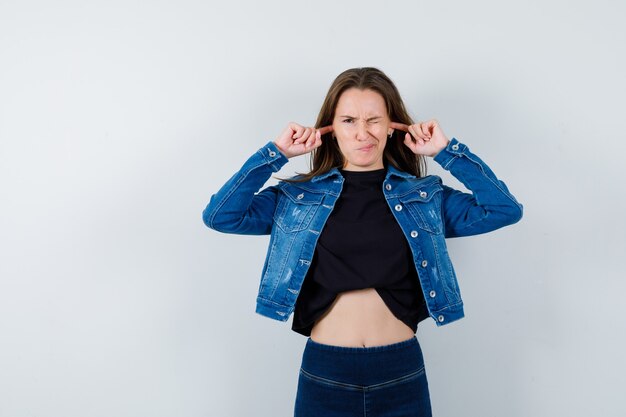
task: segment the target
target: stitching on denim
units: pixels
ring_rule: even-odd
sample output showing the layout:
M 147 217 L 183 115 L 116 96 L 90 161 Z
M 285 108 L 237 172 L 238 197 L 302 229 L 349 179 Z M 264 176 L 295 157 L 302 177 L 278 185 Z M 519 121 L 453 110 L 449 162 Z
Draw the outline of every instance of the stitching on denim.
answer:
M 302 374 L 310 379 L 315 381 L 319 383 L 334 386 L 339 386 L 347 389 L 356 390 L 362 390 L 363 387 L 359 385 L 345 383 L 317 376 L 310 373 L 301 368 L 300 371 Z
M 450 282 L 448 290 L 450 291 L 451 295 L 456 300 L 461 300 L 460 287 L 458 281 L 451 258 L 448 253 L 448 256 L 444 256 L 441 260 L 443 264 L 441 266 L 442 270 L 446 270 L 449 276 L 453 278 Z M 447 301 L 450 303 L 450 300 Z
M 462 300 L 453 304 L 449 304 L 449 303 L 444 307 L 440 309 L 435 312 L 432 313 L 435 314 L 435 315 L 439 313 L 444 312 L 451 309 L 461 307 L 463 306 L 463 302 Z
M 423 182 L 416 183 L 415 186 L 405 192 L 401 193 L 394 193 L 392 192 L 387 194 L 388 197 L 393 198 L 401 198 L 409 194 L 414 193 L 416 189 L 439 184 L 441 179 L 439 176 L 433 175 L 428 175 L 430 176 L 419 178 L 418 180 Z
M 423 366 L 416 371 L 410 373 L 384 382 L 370 385 L 362 385 L 346 383 L 318 376 L 310 373 L 301 368 L 300 367 L 300 372 L 305 376 L 312 380 L 316 381 L 322 384 L 333 386 L 339 386 L 347 389 L 358 390 L 375 390 L 388 387 L 408 381 L 416 377 L 420 376 L 425 373 L 425 368 Z
M 441 222 L 429 221 L 425 215 L 422 211 L 422 209 L 414 204 L 407 204 L 407 202 L 403 202 L 405 206 L 409 212 L 411 218 L 414 220 L 418 227 L 432 234 L 439 234 L 443 233 L 443 217 L 440 217 Z M 436 197 L 433 196 L 429 202 L 428 206 L 432 204 L 437 204 L 432 200 Z M 437 230 L 437 224 L 441 225 L 441 230 Z M 434 192 L 435 196 L 439 190 Z M 424 203 L 417 203 L 420 204 L 426 204 Z
M 297 183 L 297 185 L 294 185 L 290 183 L 283 182 L 283 184 L 287 185 L 306 191 L 316 194 L 322 194 L 322 196 L 326 194 L 329 194 L 334 196 L 338 196 L 339 194 L 333 190 L 323 189 L 313 187 L 309 187 L 308 188 L 307 183 Z
M 266 164 L 266 160 L 261 160 L 258 164 L 253 166 L 248 170 L 242 173 L 240 177 L 233 186 L 228 191 L 214 210 L 209 219 L 209 224 L 214 228 L 214 220 L 218 213 L 230 198 L 234 194 L 241 184 L 248 176 L 251 172 Z M 259 151 L 256 152 L 260 154 L 264 159 L 263 154 Z
M 477 165 L 480 170 L 481 174 L 495 186 L 502 194 L 513 202 L 517 207 L 521 209 L 520 205 L 511 194 L 504 189 L 500 184 L 489 176 L 487 174 L 483 166 L 479 161 L 474 159 L 469 155 L 462 153 L 468 160 Z
M 271 291 L 270 294 L 271 297 L 274 298 L 277 290 L 281 282 L 284 275 L 284 271 L 285 267 L 289 260 L 289 258 L 293 248 L 293 241 L 298 233 L 291 233 L 289 234 L 292 240 L 288 246 L 288 250 L 282 258 L 284 260 L 283 264 L 279 266 L 279 272 L 278 276 L 282 279 L 279 280 L 277 279 L 274 286 Z
M 318 192 L 308 190 L 303 187 L 302 188 L 289 185 L 289 187 L 297 188 L 298 193 L 303 190 L 315 195 L 315 201 L 307 201 L 299 200 L 293 197 L 291 192 L 288 191 L 288 186 L 286 185 L 280 187 L 284 194 L 293 202 L 300 205 L 319 205 L 323 199 L 325 193 L 317 191 Z
M 487 174 L 484 168 L 481 163 L 463 152 L 461 155 L 464 156 L 471 162 L 478 167 L 482 176 L 492 183 L 497 190 L 503 195 L 513 202 L 516 207 L 522 212 L 522 207 L 511 194 L 502 188 L 500 184 L 489 176 Z M 457 236 L 461 230 L 467 230 L 479 222 L 483 221 L 488 215 L 488 211 L 485 211 L 486 215 L 466 225 L 461 229 L 457 229 Z M 458 173 L 455 177 L 460 180 L 465 178 L 464 173 Z M 448 166 L 449 166 L 452 161 L 444 167 L 444 168 L 449 170 Z M 471 191 L 475 199 L 475 192 Z M 479 203 L 479 206 L 483 206 L 483 205 Z M 475 200 L 478 202 L 478 199 Z
M 267 261 L 267 265 L 262 275 L 259 290 L 259 294 L 264 294 L 267 290 L 267 275 L 271 270 L 273 266 L 274 262 L 274 257 L 276 257 L 271 255 L 277 252 L 275 250 L 277 244 L 277 240 L 274 236 L 272 233 L 272 237 L 270 240 L 270 247 Z
M 460 156 L 456 154 L 452 154 L 454 155 L 447 161 L 443 167 L 444 169 L 449 170 L 449 166 Z
M 374 390 L 384 388 L 402 383 L 410 380 L 423 374 L 424 374 L 425 368 L 421 367 L 419 370 L 392 380 L 377 384 L 367 386 L 367 390 Z
M 367 417 L 367 412 L 366 399 L 367 391 L 365 390 L 363 390 L 363 403 L 364 417 Z
M 452 278 L 450 281 L 443 278 L 440 279 L 441 285 L 444 289 L 443 294 L 445 296 L 447 305 L 450 305 L 452 301 L 449 296 L 454 296 L 455 299 L 460 299 L 460 291 L 455 291 L 453 287 L 455 286 L 454 282 L 457 278 L 455 274 L 452 270 L 449 270 L 449 274 L 445 274 Z M 440 249 L 440 245 L 436 241 L 436 236 L 431 236 L 431 240 L 433 241 L 433 245 L 435 256 L 435 264 L 440 273 L 440 275 L 443 271 L 444 265 L 442 265 L 442 261 L 446 259 L 450 260 L 450 256 L 447 252 L 447 246 L 446 248 L 445 237 L 443 244 Z M 442 251 L 446 252 L 443 256 L 439 255 L 443 252 Z M 458 281 L 457 286 L 458 288 Z
M 265 303 L 268 304 L 272 305 L 272 308 L 277 307 L 289 308 L 288 306 L 278 303 L 262 296 L 257 296 L 257 300 L 260 300 Z

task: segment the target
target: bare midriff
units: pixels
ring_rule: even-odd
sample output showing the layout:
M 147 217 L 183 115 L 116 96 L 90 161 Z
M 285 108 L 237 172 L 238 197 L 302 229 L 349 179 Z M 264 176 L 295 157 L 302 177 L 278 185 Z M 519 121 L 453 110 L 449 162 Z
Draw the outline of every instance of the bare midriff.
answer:
M 400 342 L 412 338 L 415 334 L 409 326 L 394 316 L 377 292 L 374 288 L 368 288 L 339 293 L 333 303 L 324 314 L 315 323 L 312 329 L 310 337 L 315 342 L 331 345 L 353 347 L 366 347 L 384 345 Z

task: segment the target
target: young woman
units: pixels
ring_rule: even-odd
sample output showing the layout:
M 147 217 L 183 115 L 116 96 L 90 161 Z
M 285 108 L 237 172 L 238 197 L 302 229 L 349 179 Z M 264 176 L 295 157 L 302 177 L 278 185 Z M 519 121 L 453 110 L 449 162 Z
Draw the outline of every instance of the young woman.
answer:
M 302 358 L 295 403 L 295 416 L 431 416 L 431 407 L 422 353 L 416 337 L 417 323 L 430 316 L 439 327 L 464 317 L 463 305 L 455 273 L 446 248 L 445 238 L 482 234 L 521 220 L 523 208 L 487 165 L 456 138 L 448 139 L 435 119 L 414 124 L 393 82 L 379 69 L 368 67 L 345 70 L 332 82 L 314 128 L 290 122 L 284 131 L 253 154 L 210 200 L 202 215 L 206 226 L 225 233 L 271 234 L 258 294 L 255 312 L 270 318 L 286 322 L 293 312 L 292 330 L 308 337 Z M 312 170 L 260 190 L 272 173 L 277 172 L 291 157 L 311 153 Z M 425 157 L 430 157 L 462 182 L 471 193 L 456 190 L 443 184 L 439 176 L 425 175 Z

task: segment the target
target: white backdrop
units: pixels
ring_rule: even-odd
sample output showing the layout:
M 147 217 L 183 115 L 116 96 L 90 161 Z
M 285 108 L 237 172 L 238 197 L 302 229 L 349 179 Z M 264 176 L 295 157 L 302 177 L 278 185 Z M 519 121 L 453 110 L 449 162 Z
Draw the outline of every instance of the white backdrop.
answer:
M 415 120 L 438 119 L 445 133 L 467 144 L 504 180 L 526 210 L 522 222 L 486 235 L 448 241 L 466 305 L 466 319 L 437 329 L 431 318 L 421 323 L 417 334 L 424 350 L 435 416 L 625 416 L 625 282 L 620 263 L 626 252 L 624 156 L 626 5 L 619 1 L 318 1 L 209 2 L 199 1 L 1 1 L 0 12 L 0 417 L 288 416 L 292 413 L 300 360 L 306 338 L 290 330 L 291 323 L 273 321 L 253 313 L 268 238 L 219 234 L 204 227 L 200 215 L 209 199 L 251 153 L 280 133 L 289 121 L 312 125 L 331 81 L 346 68 L 375 65 L 394 79 Z M 279 176 L 307 169 L 305 157 L 292 159 Z M 455 187 L 459 183 L 430 160 L 428 169 Z

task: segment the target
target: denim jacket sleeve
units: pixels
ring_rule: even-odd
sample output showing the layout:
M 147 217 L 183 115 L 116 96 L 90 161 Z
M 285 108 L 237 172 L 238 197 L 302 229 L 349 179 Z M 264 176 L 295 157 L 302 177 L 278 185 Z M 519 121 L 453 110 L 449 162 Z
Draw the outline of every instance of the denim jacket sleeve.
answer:
M 523 216 L 523 207 L 509 191 L 504 182 L 498 179 L 489 167 L 464 144 L 459 142 L 456 138 L 452 138 L 448 145 L 436 155 L 433 159 L 462 183 L 471 193 L 466 193 L 443 185 L 442 213 L 444 217 L 445 237 L 456 237 L 482 234 L 518 222 Z
M 270 234 L 272 226 L 278 191 L 276 186 L 267 187 L 260 192 L 258 192 L 273 173 L 278 171 L 288 162 L 288 158 L 280 152 L 274 143 L 270 141 L 251 156 L 243 165 L 211 198 L 202 215 L 205 225 L 212 229 L 226 233 L 255 235 Z

